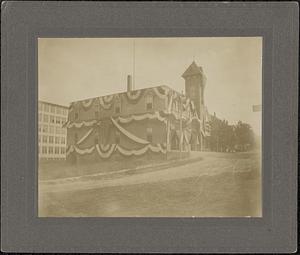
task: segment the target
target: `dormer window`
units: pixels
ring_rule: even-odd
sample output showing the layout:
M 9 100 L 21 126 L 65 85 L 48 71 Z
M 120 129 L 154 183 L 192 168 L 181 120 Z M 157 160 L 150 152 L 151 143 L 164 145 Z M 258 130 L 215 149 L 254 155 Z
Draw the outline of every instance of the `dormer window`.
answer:
M 148 110 L 152 110 L 153 108 L 153 95 L 150 94 L 146 96 L 146 109 Z

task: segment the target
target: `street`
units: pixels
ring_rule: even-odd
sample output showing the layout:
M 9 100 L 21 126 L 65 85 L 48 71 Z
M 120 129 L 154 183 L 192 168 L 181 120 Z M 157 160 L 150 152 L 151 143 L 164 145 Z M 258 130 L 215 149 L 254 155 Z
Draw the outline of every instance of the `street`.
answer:
M 232 153 L 194 152 L 191 156 L 191 160 L 177 166 L 156 166 L 134 171 L 126 170 L 114 172 L 39 181 L 39 216 L 46 217 L 126 217 L 132 216 L 151 217 L 235 217 L 252 216 L 257 217 L 261 216 L 261 190 L 260 157 L 256 152 L 240 153 Z

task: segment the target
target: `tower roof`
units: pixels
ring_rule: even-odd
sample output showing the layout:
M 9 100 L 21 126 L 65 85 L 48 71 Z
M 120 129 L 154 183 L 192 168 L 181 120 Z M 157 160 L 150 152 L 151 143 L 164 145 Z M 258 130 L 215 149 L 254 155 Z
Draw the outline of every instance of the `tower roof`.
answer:
M 186 70 L 182 75 L 183 79 L 184 78 L 188 76 L 199 74 L 202 74 L 203 70 L 202 71 L 202 67 L 198 66 L 195 62 L 194 60 L 192 63 Z

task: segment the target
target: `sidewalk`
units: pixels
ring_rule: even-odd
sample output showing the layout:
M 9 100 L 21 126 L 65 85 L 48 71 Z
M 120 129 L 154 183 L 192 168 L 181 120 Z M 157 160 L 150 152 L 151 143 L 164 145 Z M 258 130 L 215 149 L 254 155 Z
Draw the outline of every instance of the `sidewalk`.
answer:
M 84 175 L 73 177 L 69 177 L 57 179 L 47 180 L 40 180 L 39 182 L 42 184 L 56 184 L 69 182 L 80 181 L 86 181 L 93 180 L 106 179 L 113 178 L 118 176 L 120 177 L 123 175 L 149 172 L 158 171 L 166 168 L 182 166 L 188 163 L 192 163 L 197 162 L 202 160 L 201 154 L 199 152 L 199 155 L 194 155 L 188 158 L 178 159 L 173 159 L 162 163 L 142 165 L 134 168 L 124 169 L 110 172 L 98 173 L 94 174 Z

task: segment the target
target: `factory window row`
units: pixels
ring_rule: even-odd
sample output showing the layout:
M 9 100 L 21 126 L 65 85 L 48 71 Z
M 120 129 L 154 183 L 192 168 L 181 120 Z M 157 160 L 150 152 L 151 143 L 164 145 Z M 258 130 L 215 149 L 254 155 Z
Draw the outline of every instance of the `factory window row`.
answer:
M 55 134 L 53 133 L 60 134 L 66 134 L 66 128 L 57 127 L 49 125 L 50 126 L 46 125 L 39 125 L 38 128 L 39 133 L 46 133 Z
M 39 146 L 38 149 L 38 153 L 41 154 L 59 154 L 63 155 L 67 152 L 66 151 L 65 147 L 60 147 L 44 146 Z
M 56 124 L 64 124 L 67 120 L 67 118 L 66 117 L 62 117 L 56 116 L 45 114 L 39 113 L 39 119 L 38 117 L 39 122 L 49 123 Z
M 47 143 L 54 144 L 52 143 L 59 144 L 64 144 L 66 143 L 66 139 L 65 137 L 49 136 L 43 135 L 39 135 L 38 138 L 39 143 Z
M 47 112 L 63 115 L 67 115 L 68 111 L 67 108 L 63 108 L 61 107 L 48 104 L 46 104 L 39 102 L 39 111 Z

